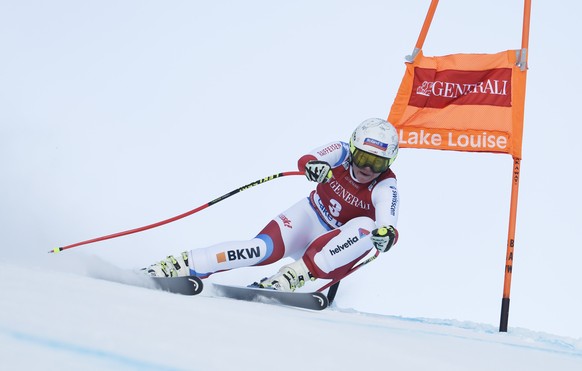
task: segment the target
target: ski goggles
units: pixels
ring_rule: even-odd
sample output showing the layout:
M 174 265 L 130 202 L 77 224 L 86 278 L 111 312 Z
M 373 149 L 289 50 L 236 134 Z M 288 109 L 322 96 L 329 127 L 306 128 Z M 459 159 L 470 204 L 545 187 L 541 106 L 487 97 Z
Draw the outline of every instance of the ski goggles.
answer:
M 390 163 L 390 159 L 378 156 L 355 148 L 354 152 L 352 154 L 352 163 L 359 168 L 364 169 L 362 168 L 368 167 L 375 173 L 381 173 L 385 171 L 389 168 Z

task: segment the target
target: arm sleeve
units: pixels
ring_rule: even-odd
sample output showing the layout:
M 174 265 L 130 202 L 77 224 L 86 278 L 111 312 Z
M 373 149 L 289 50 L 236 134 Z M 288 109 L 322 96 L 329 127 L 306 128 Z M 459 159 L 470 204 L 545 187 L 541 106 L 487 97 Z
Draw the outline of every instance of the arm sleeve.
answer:
M 303 155 L 298 161 L 298 169 L 301 171 L 305 170 L 305 166 L 308 161 L 315 160 L 326 161 L 334 168 L 341 165 L 349 156 L 349 144 L 340 141 L 336 141 L 314 149 L 307 154 Z
M 397 188 L 397 183 L 395 178 L 389 178 L 381 181 L 375 186 L 372 192 L 372 202 L 375 208 L 376 216 L 375 222 L 378 227 L 385 226 L 392 226 L 396 228 L 397 226 L 399 207 L 399 196 Z

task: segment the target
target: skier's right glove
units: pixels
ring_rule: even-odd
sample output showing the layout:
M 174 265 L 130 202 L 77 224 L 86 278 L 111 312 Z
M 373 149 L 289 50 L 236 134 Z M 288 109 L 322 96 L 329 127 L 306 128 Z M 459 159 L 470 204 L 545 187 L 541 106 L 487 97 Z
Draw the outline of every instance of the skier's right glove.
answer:
M 332 176 L 331 166 L 327 162 L 323 161 L 315 160 L 310 160 L 305 166 L 305 174 L 308 180 L 313 181 L 319 183 L 324 183 L 328 181 Z
M 371 237 L 370 237 L 372 241 L 374 246 L 381 252 L 387 252 L 394 244 L 397 236 L 397 232 L 393 226 L 389 226 L 387 227 L 381 227 L 373 230 Z

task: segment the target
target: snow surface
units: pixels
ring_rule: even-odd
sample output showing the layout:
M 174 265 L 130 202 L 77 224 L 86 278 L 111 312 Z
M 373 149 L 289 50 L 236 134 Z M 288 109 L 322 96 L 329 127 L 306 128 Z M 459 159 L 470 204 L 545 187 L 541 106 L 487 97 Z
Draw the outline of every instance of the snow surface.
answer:
M 0 291 L 3 297 L 0 315 L 0 370 L 223 370 L 431 370 L 436 371 L 525 370 L 532 371 L 543 370 L 578 371 L 582 369 L 582 341 L 523 329 L 512 329 L 507 333 L 499 333 L 493 326 L 452 320 L 416 318 L 371 314 L 337 306 L 320 312 L 213 297 L 210 284 L 201 296 L 189 297 L 117 283 L 122 282 L 140 285 L 140 276 L 130 271 L 122 270 L 94 257 L 77 258 L 71 255 L 60 260 L 61 264 L 42 271 L 22 268 L 18 262 L 0 260 Z
M 384 0 L 205 1 L 77 0 L 29 1 L 0 1 L 0 226 L 0 369 L 65 369 L 166 368 L 203 369 L 210 363 L 231 362 L 244 370 L 258 354 L 276 369 L 312 369 L 333 359 L 338 370 L 357 362 L 383 369 L 511 369 L 568 369 L 566 361 L 580 367 L 582 253 L 580 177 L 576 160 L 582 157 L 582 125 L 578 125 L 582 74 L 572 72 L 582 53 L 567 36 L 579 34 L 580 1 L 533 1 L 521 179 L 508 335 L 498 333 L 507 239 L 507 220 L 513 164 L 511 156 L 403 149 L 394 165 L 402 198 L 399 223 L 400 241 L 393 250 L 343 282 L 333 310 L 315 313 L 208 297 L 186 298 L 115 284 L 94 278 L 136 280 L 122 270 L 142 267 L 168 255 L 229 240 L 251 239 L 271 219 L 314 189 L 303 177 L 287 177 L 255 187 L 184 220 L 150 231 L 49 255 L 48 249 L 149 224 L 185 212 L 264 176 L 295 169 L 296 160 L 303 152 L 332 140 L 346 140 L 356 124 L 367 117 L 387 117 L 405 69 L 403 57 L 412 51 L 430 1 Z M 493 0 L 485 1 L 441 0 L 424 47 L 426 56 L 465 52 L 491 53 L 520 47 L 523 0 Z M 244 284 L 273 273 L 277 266 L 239 270 L 210 277 L 218 282 Z M 310 331 L 326 329 L 315 338 Z

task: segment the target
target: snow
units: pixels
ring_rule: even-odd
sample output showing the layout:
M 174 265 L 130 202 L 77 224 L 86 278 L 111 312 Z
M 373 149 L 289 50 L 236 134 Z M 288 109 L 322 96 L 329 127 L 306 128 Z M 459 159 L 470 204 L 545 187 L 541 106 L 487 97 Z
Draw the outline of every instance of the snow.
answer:
M 61 260 L 61 265 L 41 271 L 24 268 L 16 261 L 0 260 L 0 291 L 3 297 L 0 321 L 0 368 L 7 370 L 43 369 L 47 370 L 296 370 L 333 369 L 338 370 L 375 369 L 452 371 L 509 370 L 582 370 L 582 340 L 515 328 L 501 334 L 492 325 L 431 318 L 419 318 L 373 314 L 335 305 L 325 311 L 317 312 L 261 303 L 244 302 L 213 296 L 210 283 L 200 296 L 190 297 L 139 287 L 141 281 L 136 273 L 118 268 L 97 258 L 88 256 L 82 258 L 69 256 Z
M 286 177 L 255 187 L 183 220 L 157 229 L 48 255 L 49 249 L 149 224 L 186 212 L 245 184 L 282 171 L 294 170 L 297 158 L 311 148 L 335 140 L 346 140 L 356 124 L 368 117 L 387 117 L 404 71 L 404 56 L 411 53 L 430 1 L 382 0 L 210 1 L 88 1 L 58 0 L 50 1 L 0 1 L 0 174 L 0 369 L 210 369 L 214 368 L 265 369 L 348 368 L 354 365 L 375 369 L 528 369 L 580 370 L 582 327 L 580 210 L 582 203 L 576 159 L 582 158 L 582 125 L 578 125 L 582 74 L 572 72 L 581 54 L 567 35 L 577 35 L 581 1 L 553 2 L 533 1 L 523 149 L 508 334 L 498 333 L 506 249 L 510 191 L 513 163 L 511 156 L 402 149 L 394 166 L 401 196 L 398 246 L 343 282 L 334 307 L 321 313 L 213 298 L 211 291 L 193 299 L 109 282 L 115 280 L 136 283 L 141 281 L 128 272 L 180 251 L 254 237 L 269 220 L 309 193 L 314 186 L 302 177 Z M 492 0 L 485 2 L 441 1 L 423 49 L 427 56 L 464 52 L 492 53 L 520 47 L 523 1 Z M 244 284 L 273 273 L 278 266 L 243 269 L 210 277 L 217 282 Z M 269 368 L 249 364 L 260 359 L 271 363 Z

